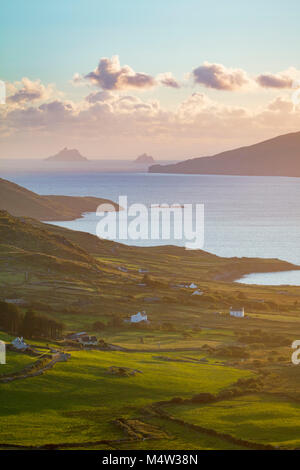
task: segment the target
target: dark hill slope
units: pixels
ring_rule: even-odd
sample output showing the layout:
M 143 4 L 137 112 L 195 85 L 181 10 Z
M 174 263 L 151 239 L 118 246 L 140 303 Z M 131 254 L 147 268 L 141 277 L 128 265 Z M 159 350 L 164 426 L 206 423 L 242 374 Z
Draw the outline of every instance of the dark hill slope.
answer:
M 253 176 L 300 176 L 300 132 L 280 136 L 249 146 L 223 152 L 213 156 L 190 159 L 179 163 L 168 165 L 154 165 L 149 168 L 149 172 L 154 173 L 175 173 L 198 174 L 248 175 Z
M 41 196 L 18 185 L 9 181 L 0 178 L 0 210 L 5 210 L 15 216 L 31 217 L 41 220 L 70 220 L 78 218 L 85 212 L 90 212 L 95 211 L 100 204 L 105 203 L 112 204 L 118 211 L 118 205 L 106 199 L 91 197 L 55 196 Z

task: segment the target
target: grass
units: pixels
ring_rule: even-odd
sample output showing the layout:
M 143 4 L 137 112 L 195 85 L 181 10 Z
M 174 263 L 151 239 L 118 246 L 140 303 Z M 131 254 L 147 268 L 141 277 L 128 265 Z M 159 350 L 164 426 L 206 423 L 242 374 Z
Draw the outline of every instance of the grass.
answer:
M 138 330 L 133 327 L 117 331 L 112 329 L 106 329 L 101 335 L 106 342 L 115 344 L 126 348 L 140 350 L 164 349 L 199 348 L 205 344 L 209 344 L 213 347 L 221 342 L 232 341 L 233 333 L 229 331 L 222 331 L 218 330 L 204 329 L 198 332 L 190 330 L 184 331 L 176 331 L 172 332 L 164 331 Z
M 176 423 L 168 422 L 162 419 L 156 418 L 147 418 L 147 422 L 158 426 L 169 434 L 169 439 L 154 440 L 156 441 L 148 440 L 136 443 L 122 444 L 116 447 L 120 450 L 125 449 L 154 450 L 166 450 L 164 449 L 180 450 L 243 450 L 242 446 L 233 445 L 225 440 L 214 437 L 189 429 L 184 428 L 180 425 Z
M 300 404 L 267 395 L 252 395 L 215 403 L 208 406 L 182 405 L 184 406 L 168 406 L 166 409 L 170 414 L 185 421 L 215 430 L 219 432 L 230 434 L 237 438 L 248 440 L 253 442 L 273 445 L 286 448 L 298 448 L 300 444 L 300 424 L 299 420 Z
M 32 357 L 25 354 L 21 354 L 17 352 L 10 351 L 6 351 L 6 364 L 0 364 L 0 378 L 2 374 L 3 375 L 10 374 L 21 370 L 26 366 L 34 362 L 36 359 Z
M 73 353 L 70 362 L 57 364 L 55 368 L 38 377 L 1 385 L 0 390 L 1 412 L 1 442 L 10 444 L 41 445 L 46 443 L 77 442 L 87 442 L 105 439 L 117 439 L 125 436 L 122 431 L 113 424 L 111 420 L 121 417 L 129 418 L 139 412 L 140 408 L 160 400 L 166 400 L 176 396 L 189 397 L 196 393 L 203 391 L 216 392 L 236 381 L 238 378 L 248 376 L 250 372 L 218 366 L 178 363 L 166 363 L 154 359 L 151 353 L 94 352 L 78 351 Z M 107 370 L 111 365 L 128 367 L 140 370 L 144 373 L 127 378 L 108 375 Z

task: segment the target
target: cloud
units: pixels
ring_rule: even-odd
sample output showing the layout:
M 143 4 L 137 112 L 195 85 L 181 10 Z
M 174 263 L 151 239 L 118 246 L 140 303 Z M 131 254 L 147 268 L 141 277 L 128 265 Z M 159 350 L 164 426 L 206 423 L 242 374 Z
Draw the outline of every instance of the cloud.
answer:
M 114 95 L 111 92 L 107 91 L 101 91 L 97 92 L 91 93 L 85 98 L 87 102 L 91 103 L 95 103 L 101 101 L 103 102 L 106 101 L 112 100 Z
M 205 109 L 213 107 L 213 101 L 203 93 L 197 93 L 192 94 L 186 99 L 181 102 L 177 109 L 178 115 L 184 118 L 192 118 L 196 115 L 200 113 Z
M 24 150 L 38 156 L 44 143 L 46 149 L 42 152 L 47 154 L 47 148 L 64 145 L 76 146 L 88 155 L 106 156 L 115 154 L 121 156 L 138 154 L 145 150 L 154 154 L 158 153 L 165 158 L 181 158 L 209 154 L 229 148 L 244 145 L 283 133 L 297 131 L 299 127 L 300 117 L 300 106 L 294 104 L 289 96 L 278 96 L 269 103 L 256 108 L 226 104 L 209 96 L 201 91 L 192 93 L 174 107 L 167 109 L 157 100 L 140 94 L 132 93 L 124 87 L 124 78 L 119 76 L 116 80 L 114 87 L 121 86 L 120 91 L 116 89 L 95 89 L 84 97 L 75 102 L 65 100 L 57 91 L 45 86 L 38 80 L 31 82 L 28 78 L 8 86 L 9 96 L 15 100 L 4 107 L 0 107 L 0 118 L 1 152 L 8 155 L 16 148 L 21 156 Z M 171 88 L 177 89 L 176 82 L 172 84 L 173 75 L 168 73 L 156 76 L 155 83 L 162 85 L 165 79 Z M 225 80 L 217 73 L 218 86 L 224 86 Z M 232 78 L 230 82 L 232 88 Z
M 220 90 L 232 91 L 237 90 L 250 83 L 250 81 L 245 71 L 241 69 L 230 69 L 225 67 L 221 64 L 215 64 L 207 62 L 203 62 L 205 63 L 192 71 L 192 75 L 195 83 L 204 85 L 205 87 Z
M 267 88 L 275 88 L 280 89 L 287 88 L 291 88 L 293 87 L 294 79 L 292 76 L 287 73 L 276 74 L 268 73 L 267 73 L 259 75 L 256 79 L 257 83 L 262 87 Z
M 156 78 L 157 82 L 162 85 L 167 87 L 176 88 L 176 89 L 180 88 L 180 84 L 179 83 L 173 76 L 171 72 L 164 72 L 166 73 L 159 74 Z
M 41 100 L 45 101 L 51 97 L 54 93 L 54 89 L 53 85 L 44 86 L 39 80 L 32 81 L 24 76 L 21 81 L 11 85 L 12 94 L 9 96 L 7 101 L 10 103 L 23 103 Z
M 127 65 L 121 67 L 118 56 L 117 55 L 110 58 L 102 58 L 95 70 L 85 75 L 85 78 L 95 85 L 105 90 L 115 90 L 138 89 L 144 89 L 153 87 L 156 83 L 155 79 L 150 75 L 139 72 L 135 72 L 132 68 Z
M 6 124 L 16 130 L 20 130 L 25 128 L 45 130 L 48 131 L 61 125 L 62 121 L 64 123 L 74 118 L 74 107 L 68 102 L 64 102 L 57 100 L 48 103 L 44 103 L 37 107 L 32 106 L 24 108 L 17 108 L 7 113 L 6 119 Z
M 291 113 L 294 109 L 295 107 L 292 101 L 282 97 L 278 97 L 271 101 L 266 109 L 280 113 Z
M 69 81 L 76 87 L 85 86 L 86 84 L 86 82 L 83 76 L 77 72 L 73 74 L 72 80 Z
M 136 96 L 101 91 L 89 95 L 83 100 L 75 104 L 71 102 L 56 100 L 39 105 L 13 109 L 1 120 L 0 133 L 5 136 L 11 135 L 13 142 L 22 142 L 20 135 L 35 136 L 32 143 L 46 135 L 54 139 L 78 140 L 85 146 L 99 145 L 109 152 L 109 143 L 122 154 L 128 147 L 137 149 L 149 142 L 152 146 L 165 146 L 170 157 L 172 152 L 196 152 L 201 155 L 226 148 L 245 144 L 281 133 L 297 130 L 300 117 L 300 106 L 295 110 L 292 102 L 285 97 L 277 97 L 261 109 L 251 110 L 244 107 L 227 105 L 211 99 L 204 93 L 193 93 L 185 99 L 173 110 L 164 109 L 157 100 L 144 100 Z M 18 138 L 13 137 L 17 134 Z

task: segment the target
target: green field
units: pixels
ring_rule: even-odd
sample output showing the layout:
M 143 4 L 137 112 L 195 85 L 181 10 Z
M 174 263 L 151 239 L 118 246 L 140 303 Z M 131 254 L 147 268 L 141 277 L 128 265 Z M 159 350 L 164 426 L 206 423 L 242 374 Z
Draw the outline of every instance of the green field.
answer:
M 298 448 L 300 444 L 300 423 L 299 418 L 300 408 L 300 404 L 289 401 L 287 399 L 263 395 L 252 395 L 219 402 L 206 406 L 185 405 L 179 406 L 171 406 L 165 407 L 170 414 L 187 422 L 195 424 L 224 433 L 230 434 L 235 437 L 258 443 L 269 444 L 285 448 Z
M 30 356 L 25 354 L 21 354 L 17 352 L 7 351 L 6 356 L 6 364 L 4 365 L 0 365 L 0 376 L 13 373 L 23 369 L 26 366 L 34 362 L 36 359 Z
M 212 364 L 167 363 L 154 359 L 152 353 L 96 352 L 73 352 L 69 362 L 60 364 L 40 377 L 31 378 L 0 385 L 1 413 L 1 442 L 10 444 L 39 445 L 50 443 L 75 442 L 90 442 L 99 440 L 124 438 L 124 434 L 112 422 L 115 418 L 123 417 L 128 418 L 140 414 L 140 409 L 157 401 L 166 400 L 178 395 L 187 398 L 199 392 L 216 392 L 227 387 L 241 377 L 250 376 L 249 372 Z M 142 371 L 131 377 L 119 377 L 108 374 L 109 366 L 124 366 Z
M 141 350 L 177 349 L 180 348 L 200 348 L 205 344 L 216 345 L 220 343 L 232 341 L 233 333 L 231 331 L 204 329 L 200 331 L 192 331 L 192 330 L 168 332 L 169 331 L 150 331 L 136 330 L 134 327 L 117 331 L 107 329 L 102 333 L 102 337 L 106 342 L 116 344 L 125 348 Z

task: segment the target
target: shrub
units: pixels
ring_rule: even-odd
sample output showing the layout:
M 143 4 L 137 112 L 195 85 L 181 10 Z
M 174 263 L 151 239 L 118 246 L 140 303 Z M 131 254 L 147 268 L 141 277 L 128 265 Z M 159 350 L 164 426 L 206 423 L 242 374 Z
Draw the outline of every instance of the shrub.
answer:
M 201 393 L 192 397 L 191 402 L 194 403 L 206 403 L 213 402 L 216 398 L 213 394 L 209 393 Z

